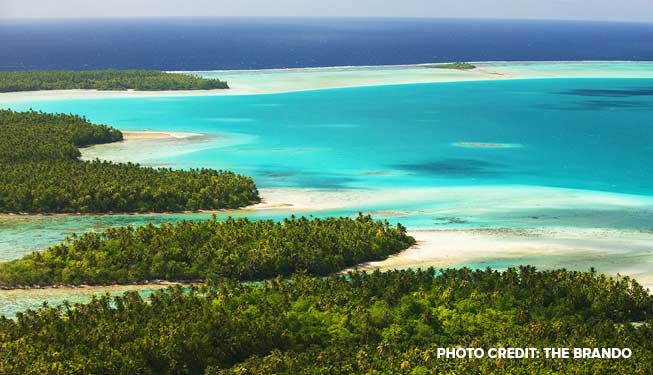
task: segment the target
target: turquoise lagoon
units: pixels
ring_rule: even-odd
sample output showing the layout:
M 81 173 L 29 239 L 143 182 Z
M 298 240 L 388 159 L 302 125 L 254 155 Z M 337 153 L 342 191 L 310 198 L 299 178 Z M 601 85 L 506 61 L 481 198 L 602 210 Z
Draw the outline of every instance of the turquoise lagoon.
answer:
M 400 190 L 388 200 L 354 200 L 335 210 L 311 210 L 299 212 L 310 214 L 353 214 L 360 211 L 381 213 L 414 229 L 440 228 L 443 223 L 461 226 L 486 226 L 517 227 L 541 225 L 651 229 L 653 222 L 653 79 L 528 79 L 520 80 L 460 82 L 348 88 L 262 95 L 57 100 L 9 103 L 9 108 L 77 113 L 124 130 L 150 130 L 199 133 L 210 136 L 169 145 L 156 143 L 118 152 L 110 147 L 99 148 L 85 154 L 123 161 L 129 160 L 151 165 L 185 168 L 207 167 L 233 170 L 253 176 L 262 189 L 293 188 L 329 191 L 366 190 L 371 197 L 389 189 Z M 8 259 L 61 240 L 66 233 L 127 223 L 208 217 L 204 214 L 185 215 L 30 217 L 0 218 L 0 259 Z M 284 216 L 292 209 L 267 212 L 244 212 L 237 215 L 271 218 Z M 444 219 L 452 216 L 462 219 L 452 223 Z M 557 188 L 544 190 L 535 187 Z
M 97 146 L 85 152 L 86 156 L 177 168 L 207 167 L 232 170 L 253 176 L 266 199 L 266 193 L 325 194 L 323 200 L 337 200 L 323 206 L 296 208 L 291 207 L 219 213 L 221 217 L 229 215 L 277 219 L 291 214 L 334 215 L 353 215 L 361 211 L 404 224 L 411 230 L 447 229 L 560 227 L 605 228 L 651 233 L 653 225 L 653 79 L 529 79 L 374 86 L 259 95 L 165 97 L 27 101 L 3 104 L 18 111 L 28 109 L 83 114 L 95 123 L 105 123 L 123 130 L 145 130 L 198 133 L 204 135 L 167 144 L 151 141 L 117 150 L 114 145 Z M 13 259 L 62 240 L 66 234 L 115 225 L 207 218 L 211 214 L 197 214 L 65 216 L 7 216 L 0 218 L 0 260 Z M 350 197 L 340 203 L 338 194 Z
M 217 135 L 212 144 L 205 142 L 173 155 L 135 161 L 182 168 L 205 167 L 231 169 L 252 175 L 261 187 L 293 187 L 331 189 L 513 184 L 560 187 L 644 195 L 650 194 L 653 187 L 653 170 L 650 166 L 653 149 L 651 125 L 653 118 L 653 79 L 533 79 L 529 80 L 460 82 L 333 89 L 280 94 L 222 97 L 179 97 L 46 101 L 9 104 L 9 108 L 79 113 L 96 122 L 106 123 L 124 130 L 154 130 L 211 134 Z M 466 143 L 502 143 L 510 147 L 465 147 Z

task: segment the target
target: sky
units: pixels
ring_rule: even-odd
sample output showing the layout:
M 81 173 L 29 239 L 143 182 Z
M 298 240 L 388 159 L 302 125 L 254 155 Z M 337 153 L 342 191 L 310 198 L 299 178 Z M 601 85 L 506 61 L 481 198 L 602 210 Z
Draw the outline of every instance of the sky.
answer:
M 0 18 L 77 18 L 100 17 L 153 17 L 176 16 L 329 16 L 398 17 L 477 18 L 555 19 L 634 21 L 653 21 L 653 0 L 330 0 L 326 1 L 306 0 L 0 0 Z

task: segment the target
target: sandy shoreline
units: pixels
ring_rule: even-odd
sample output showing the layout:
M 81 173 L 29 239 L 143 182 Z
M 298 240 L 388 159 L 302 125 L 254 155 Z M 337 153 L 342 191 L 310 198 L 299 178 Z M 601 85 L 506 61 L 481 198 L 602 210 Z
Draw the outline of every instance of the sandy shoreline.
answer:
M 212 90 L 189 90 L 167 91 L 108 91 L 77 89 L 70 90 L 49 90 L 0 93 L 0 103 L 5 103 L 47 100 L 67 100 L 92 99 L 140 98 L 175 97 L 190 96 L 207 96 L 236 95 L 238 91 L 224 90 L 220 89 Z M 248 93 L 239 93 L 242 95 Z
M 216 134 L 211 134 L 184 132 L 138 130 L 120 130 L 123 134 L 123 142 L 117 142 L 94 145 L 89 147 L 81 148 L 81 160 L 90 160 L 99 159 L 121 163 L 134 162 L 153 167 L 170 166 L 149 161 L 161 157 L 172 156 L 197 151 L 208 146 L 218 138 L 222 140 L 227 137 Z
M 270 207 L 290 207 L 303 210 L 325 211 L 350 207 L 382 207 L 392 203 L 398 206 L 411 206 L 419 205 L 426 209 L 423 202 L 435 202 L 440 214 L 455 214 L 456 210 L 479 213 L 487 213 L 491 210 L 498 212 L 532 209 L 560 208 L 569 209 L 588 209 L 598 207 L 620 209 L 653 208 L 653 197 L 648 196 L 566 188 L 529 185 L 494 185 L 480 186 L 463 185 L 459 186 L 413 188 L 353 189 L 328 190 L 293 188 L 259 188 L 263 200 L 262 204 L 248 207 L 252 209 L 266 209 Z M 378 216 L 388 216 L 401 217 L 403 213 L 389 208 L 367 211 Z M 499 207 L 495 202 L 502 202 Z
M 508 267 L 529 264 L 541 269 L 565 269 L 587 271 L 594 267 L 598 272 L 613 276 L 619 275 L 633 277 L 648 289 L 653 290 L 653 262 L 652 233 L 628 230 L 619 230 L 608 228 L 562 228 L 533 228 L 520 230 L 496 228 L 492 229 L 430 230 L 408 232 L 418 241 L 416 245 L 383 261 L 366 263 L 356 268 L 363 270 L 381 270 L 434 267 L 439 268 L 455 268 L 462 267 L 504 269 Z
M 104 99 L 115 98 L 141 98 L 270 94 L 341 88 L 427 83 L 527 79 L 560 78 L 653 78 L 653 62 L 629 62 L 616 61 L 612 62 L 476 62 L 477 68 L 469 70 L 443 69 L 429 68 L 429 64 L 386 66 L 256 70 L 248 71 L 187 71 L 207 78 L 219 78 L 228 81 L 231 89 L 201 90 L 140 91 L 56 90 L 0 93 L 0 104 L 18 102 L 48 100 Z
M 115 292 L 123 293 L 121 292 L 144 290 L 154 290 L 167 288 L 176 285 L 188 285 L 183 283 L 166 281 L 159 282 L 132 284 L 121 284 L 98 286 L 83 285 L 77 286 L 48 286 L 28 288 L 14 288 L 0 289 L 0 298 L 10 298 L 14 296 L 19 296 L 23 297 L 32 296 L 46 296 L 50 297 L 65 296 L 100 294 Z
M 132 131 L 120 130 L 123 135 L 123 140 L 156 140 L 173 138 L 176 139 L 183 139 L 192 137 L 197 136 L 201 136 L 201 134 L 195 133 L 171 132 L 149 131 Z

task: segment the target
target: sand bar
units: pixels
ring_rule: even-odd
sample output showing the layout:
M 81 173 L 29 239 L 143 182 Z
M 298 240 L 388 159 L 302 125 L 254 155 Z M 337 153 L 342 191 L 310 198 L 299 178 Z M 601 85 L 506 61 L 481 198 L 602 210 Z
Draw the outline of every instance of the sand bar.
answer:
M 528 185 L 483 185 L 479 186 L 453 186 L 420 188 L 350 189 L 330 190 L 291 188 L 259 188 L 263 201 L 261 205 L 250 206 L 253 210 L 284 206 L 302 210 L 330 210 L 351 207 L 382 207 L 390 204 L 398 206 L 425 206 L 421 203 L 430 202 L 437 207 L 439 214 L 445 215 L 465 212 L 483 214 L 490 212 L 507 212 L 519 210 L 552 208 L 569 209 L 613 208 L 618 209 L 653 209 L 653 197 L 648 196 L 563 188 Z M 369 211 L 374 214 L 389 213 L 389 208 L 382 211 Z M 501 206 L 495 203 L 501 201 Z
M 394 255 L 383 261 L 366 263 L 358 268 L 365 270 L 380 270 L 433 267 L 437 268 L 460 267 L 504 269 L 508 267 L 526 264 L 533 265 L 541 269 L 557 269 L 564 268 L 572 270 L 587 271 L 593 267 L 598 271 L 613 276 L 619 275 L 632 277 L 649 289 L 653 291 L 653 232 L 625 230 L 617 230 L 609 228 L 581 228 L 561 227 L 559 228 L 534 228 L 521 230 L 507 229 L 435 230 L 409 232 L 418 241 L 417 245 L 401 253 Z
M 193 152 L 208 147 L 215 142 L 217 138 L 225 138 L 215 134 L 205 134 L 185 132 L 154 131 L 142 130 L 120 130 L 123 134 L 123 142 L 117 142 L 95 145 L 80 149 L 82 160 L 91 160 L 98 159 L 122 163 L 135 162 L 150 166 L 170 166 L 151 163 L 150 159 L 176 155 Z
M 201 136 L 201 134 L 193 133 L 171 132 L 147 131 L 131 131 L 121 130 L 123 135 L 123 139 L 125 140 L 164 139 L 172 138 L 177 139 L 182 139 L 191 137 L 196 136 Z

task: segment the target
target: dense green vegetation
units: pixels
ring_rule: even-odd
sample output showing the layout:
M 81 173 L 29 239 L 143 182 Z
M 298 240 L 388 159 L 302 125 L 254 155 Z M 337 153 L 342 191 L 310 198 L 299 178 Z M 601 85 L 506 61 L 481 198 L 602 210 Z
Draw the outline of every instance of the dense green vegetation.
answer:
M 93 89 L 102 90 L 126 90 L 131 89 L 141 91 L 184 90 L 228 89 L 228 83 L 215 79 L 208 79 L 195 76 L 189 74 L 171 73 L 149 70 L 113 70 L 68 71 L 22 71 L 0 72 L 0 92 L 34 91 L 39 90 Z
M 123 135 L 117 130 L 104 125 L 96 125 L 79 116 L 36 112 L 15 112 L 8 110 L 0 110 L 0 212 L 51 213 L 155 212 L 231 208 L 235 208 L 259 202 L 258 192 L 251 178 L 229 172 L 206 169 L 180 170 L 146 168 L 135 164 L 117 164 L 98 161 L 86 162 L 76 159 L 81 155 L 77 147 L 119 141 Z
M 119 164 L 97 161 L 88 162 L 74 161 L 59 162 L 29 162 L 0 165 L 0 212 L 39 213 L 66 213 L 161 212 L 207 210 L 241 207 L 260 202 L 258 192 L 251 178 L 225 171 L 217 171 L 209 169 L 176 170 L 161 168 L 147 168 L 134 164 Z
M 476 66 L 472 64 L 465 62 L 454 62 L 456 63 L 452 63 L 438 64 L 429 65 L 427 66 L 431 68 L 444 69 L 468 70 L 476 68 Z
M 193 288 L 188 293 L 177 287 L 153 294 L 147 303 L 135 292 L 114 298 L 96 298 L 90 304 L 66 305 L 21 313 L 16 320 L 0 319 L 0 373 L 15 374 L 203 374 L 547 374 L 653 374 L 653 301 L 651 296 L 636 283 L 626 278 L 615 280 L 589 273 L 558 271 L 537 272 L 528 266 L 503 272 L 458 270 L 432 271 L 400 271 L 319 278 L 298 275 L 290 281 L 273 280 L 256 286 L 227 281 Z M 437 347 L 490 347 L 629 347 L 634 355 L 628 359 L 544 359 L 454 359 L 437 358 Z M 644 324 L 629 324 L 646 320 Z
M 157 227 L 153 226 L 112 228 L 102 233 L 88 233 L 68 240 L 41 253 L 34 253 L 22 259 L 0 264 L 0 286 L 6 287 L 61 284 L 91 284 L 130 283 L 161 279 L 170 281 L 208 279 L 227 277 L 242 280 L 266 279 L 280 275 L 287 276 L 299 271 L 305 271 L 315 275 L 326 275 L 363 262 L 383 259 L 414 244 L 414 239 L 406 235 L 405 228 L 400 225 L 392 227 L 386 222 L 372 220 L 370 216 L 359 215 L 356 219 L 344 218 L 310 219 L 293 217 L 280 223 L 269 220 L 255 221 L 230 218 L 223 222 L 213 219 L 206 221 L 184 221 L 173 224 L 167 223 Z
M 63 114 L 50 114 L 36 111 L 18 112 L 0 109 L 0 161 L 8 163 L 12 163 L 28 161 L 65 161 L 74 160 L 81 155 L 77 147 L 121 141 L 124 137 L 119 130 L 103 125 L 92 124 L 86 118 L 75 115 Z

